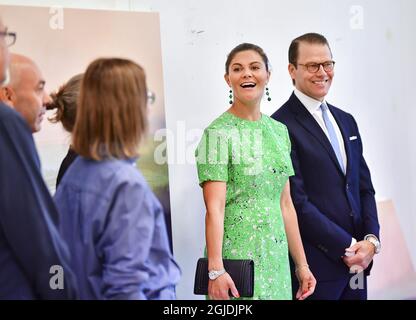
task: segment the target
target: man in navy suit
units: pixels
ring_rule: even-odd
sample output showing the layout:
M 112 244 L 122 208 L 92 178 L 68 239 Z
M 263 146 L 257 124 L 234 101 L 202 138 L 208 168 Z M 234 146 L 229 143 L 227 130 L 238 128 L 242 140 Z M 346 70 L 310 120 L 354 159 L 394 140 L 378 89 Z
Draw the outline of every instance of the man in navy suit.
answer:
M 40 173 L 40 164 L 30 128 L 20 115 L 10 107 L 0 102 L 0 299 L 72 299 L 77 298 L 76 282 L 73 274 L 69 267 L 69 252 L 58 232 L 57 227 L 59 217 L 52 199 Z M 16 35 L 8 31 L 0 19 L 0 86 L 7 82 L 7 71 L 9 59 L 8 47 L 14 43 Z
M 271 116 L 286 125 L 288 129 L 292 145 L 291 156 L 296 175 L 290 178 L 291 193 L 297 213 L 303 243 L 309 265 L 317 280 L 316 290 L 310 299 L 367 299 L 367 289 L 366 278 L 371 267 L 374 254 L 380 251 L 379 226 L 373 188 L 369 170 L 363 156 L 363 147 L 357 124 L 351 115 L 328 103 L 325 99 L 333 80 L 335 63 L 328 42 L 324 36 L 314 33 L 308 33 L 293 40 L 289 49 L 289 71 L 295 89 L 288 101 Z M 292 262 L 292 280 L 293 292 L 297 292 L 298 284 Z

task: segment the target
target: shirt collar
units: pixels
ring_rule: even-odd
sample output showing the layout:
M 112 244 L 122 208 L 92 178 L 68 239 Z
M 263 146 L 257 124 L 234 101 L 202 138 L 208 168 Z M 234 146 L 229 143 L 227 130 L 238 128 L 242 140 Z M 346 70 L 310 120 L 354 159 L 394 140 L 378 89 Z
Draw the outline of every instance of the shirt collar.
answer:
M 133 157 L 125 159 L 126 162 L 134 166 L 136 166 L 136 163 L 139 158 L 138 156 L 134 157 Z
M 322 103 L 326 103 L 325 98 L 322 102 L 318 100 L 316 100 L 306 95 L 300 91 L 296 88 L 294 88 L 294 93 L 297 98 L 298 98 L 308 111 L 312 114 L 318 111 L 320 111 L 320 107 Z

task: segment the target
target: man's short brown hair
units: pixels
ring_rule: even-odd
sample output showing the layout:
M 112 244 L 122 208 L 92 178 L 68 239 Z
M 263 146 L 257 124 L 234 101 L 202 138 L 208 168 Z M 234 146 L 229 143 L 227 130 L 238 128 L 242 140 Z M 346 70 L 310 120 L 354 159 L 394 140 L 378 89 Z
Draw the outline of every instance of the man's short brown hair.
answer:
M 304 42 L 311 44 L 318 44 L 327 45 L 330 51 L 331 51 L 329 44 L 327 40 L 323 35 L 316 33 L 307 33 L 305 34 L 300 36 L 294 39 L 291 43 L 289 47 L 288 54 L 289 63 L 293 64 L 296 68 L 297 63 L 299 48 L 299 43 Z M 332 51 L 331 54 L 332 56 Z

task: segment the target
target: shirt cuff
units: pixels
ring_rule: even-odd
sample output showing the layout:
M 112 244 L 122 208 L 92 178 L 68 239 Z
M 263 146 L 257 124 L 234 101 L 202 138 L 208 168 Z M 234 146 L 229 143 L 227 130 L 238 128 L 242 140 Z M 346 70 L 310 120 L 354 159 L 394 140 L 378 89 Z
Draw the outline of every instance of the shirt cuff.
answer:
M 363 238 L 365 239 L 369 237 L 373 237 L 374 238 L 378 241 L 379 241 L 378 237 L 376 235 L 372 234 L 368 234 Z
M 355 253 L 351 252 L 345 251 L 345 254 L 343 254 L 347 257 L 353 256 Z M 352 246 L 357 242 L 355 238 L 352 237 L 352 241 L 351 242 L 350 247 Z

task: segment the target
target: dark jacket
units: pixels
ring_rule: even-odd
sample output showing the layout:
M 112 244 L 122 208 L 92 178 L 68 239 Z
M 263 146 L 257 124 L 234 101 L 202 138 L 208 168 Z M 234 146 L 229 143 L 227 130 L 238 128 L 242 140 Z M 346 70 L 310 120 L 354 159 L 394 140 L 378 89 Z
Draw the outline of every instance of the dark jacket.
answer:
M 75 279 L 68 265 L 69 260 L 68 251 L 65 244 L 57 231 L 58 215 L 52 199 L 40 173 L 40 164 L 31 132 L 22 118 L 12 109 L 0 102 L 0 299 L 72 299 L 77 297 Z M 50 282 L 54 284 L 59 283 L 54 276 L 58 274 L 52 266 L 59 266 L 63 268 L 64 280 L 64 289 L 51 289 Z

